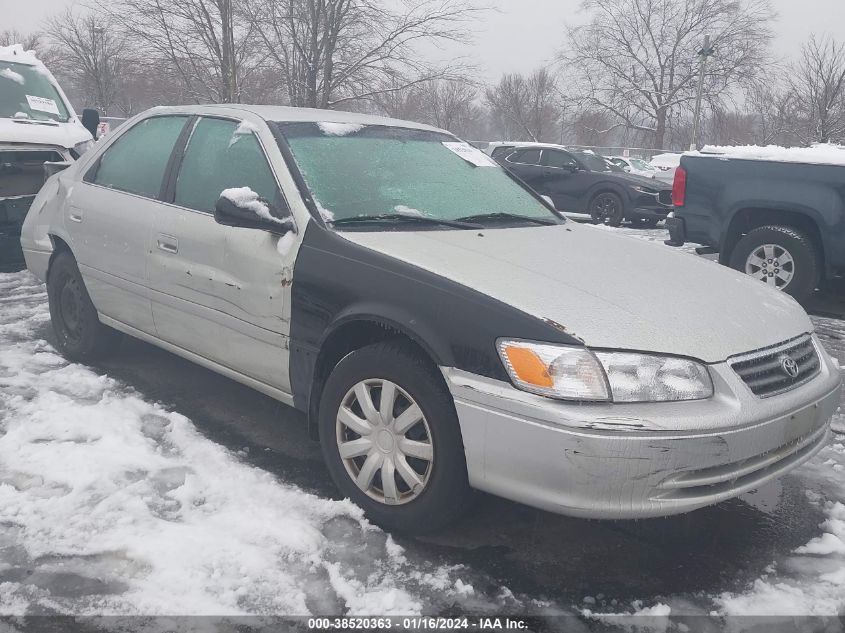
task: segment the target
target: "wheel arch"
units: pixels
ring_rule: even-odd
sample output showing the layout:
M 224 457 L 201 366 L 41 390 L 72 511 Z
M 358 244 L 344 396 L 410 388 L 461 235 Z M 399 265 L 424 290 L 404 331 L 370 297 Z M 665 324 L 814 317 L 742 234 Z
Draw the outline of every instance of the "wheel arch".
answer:
M 52 245 L 52 252 L 50 256 L 46 273 L 45 280 L 49 279 L 50 271 L 55 260 L 61 253 L 66 252 L 75 258 L 72 250 L 67 241 L 61 237 L 53 233 L 49 233 L 48 236 Z
M 827 271 L 827 261 L 824 240 L 819 229 L 818 215 L 814 210 L 790 208 L 782 209 L 754 206 L 740 208 L 734 213 L 722 239 L 720 248 L 719 261 L 724 265 L 729 265 L 734 248 L 743 236 L 752 230 L 763 226 L 772 225 L 789 226 L 807 234 L 816 248 L 820 259 L 819 266 L 822 271 Z
M 404 342 L 422 359 L 428 363 L 445 386 L 445 381 L 439 371 L 439 366 L 443 361 L 443 351 L 434 350 L 440 345 L 433 345 L 413 329 L 390 317 L 370 313 L 361 312 L 348 314 L 336 320 L 323 336 L 315 362 L 307 409 L 308 430 L 311 439 L 318 440 L 318 408 L 325 383 L 332 370 L 342 358 L 354 351 L 382 341 L 398 339 Z

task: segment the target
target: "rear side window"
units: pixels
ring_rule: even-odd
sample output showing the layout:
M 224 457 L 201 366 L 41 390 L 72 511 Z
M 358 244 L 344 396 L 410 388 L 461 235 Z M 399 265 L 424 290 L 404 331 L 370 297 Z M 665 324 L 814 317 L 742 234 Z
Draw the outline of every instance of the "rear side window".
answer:
M 508 162 L 515 163 L 533 165 L 538 165 L 540 162 L 541 150 L 537 149 L 526 149 L 516 151 L 507 158 Z
M 93 182 L 100 185 L 151 198 L 158 198 L 161 189 L 162 179 L 174 147 L 187 119 L 187 116 L 163 116 L 146 119 L 134 126 L 124 134 L 101 156 Z
M 270 203 L 277 212 L 284 207 L 276 182 L 263 150 L 249 124 L 214 118 L 200 118 L 190 138 L 176 184 L 174 203 L 180 206 L 210 213 L 214 212 L 215 204 L 224 189 L 248 187 Z

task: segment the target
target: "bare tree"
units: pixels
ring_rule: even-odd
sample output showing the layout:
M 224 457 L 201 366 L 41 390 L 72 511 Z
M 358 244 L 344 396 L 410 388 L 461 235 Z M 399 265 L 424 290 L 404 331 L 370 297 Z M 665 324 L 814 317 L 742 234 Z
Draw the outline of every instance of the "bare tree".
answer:
M 106 114 L 117 105 L 130 64 L 126 56 L 128 48 L 125 40 L 115 31 L 114 26 L 108 17 L 94 12 L 77 15 L 71 8 L 64 13 L 48 18 L 45 25 L 45 32 L 53 45 L 62 51 L 62 55 L 55 55 L 56 72 L 71 83 L 78 93 L 93 101 L 92 105 Z
M 240 102 L 244 83 L 258 66 L 255 48 L 255 32 L 250 22 L 241 17 L 239 0 L 126 0 L 116 3 L 105 0 L 95 0 L 100 11 L 108 15 L 143 54 L 143 59 L 157 73 L 172 73 L 178 76 L 186 97 L 195 101 Z
M 496 86 L 489 88 L 486 92 L 485 98 L 493 117 L 497 120 L 508 140 L 522 140 L 539 141 L 551 138 L 558 133 L 561 114 L 559 93 L 554 75 L 548 68 L 540 68 L 527 77 L 520 74 L 505 74 Z
M 463 24 L 482 9 L 472 7 L 461 0 L 404 0 L 399 11 L 389 9 L 385 0 L 248 0 L 247 5 L 252 24 L 262 38 L 268 54 L 283 77 L 291 105 L 324 108 L 329 108 L 341 103 L 367 99 L 451 75 L 454 69 L 438 67 L 425 63 L 415 49 L 417 44 L 461 40 L 469 36 Z
M 800 123 L 795 130 L 804 142 L 828 142 L 845 140 L 845 42 L 838 42 L 829 36 L 821 37 L 814 36 L 802 47 L 802 54 L 798 62 L 793 65 L 790 75 L 790 85 L 795 107 L 800 118 Z
M 654 147 L 664 146 L 668 125 L 678 111 L 689 107 L 695 97 L 698 75 L 698 53 L 705 35 L 710 34 L 717 54 L 710 59 L 704 85 L 705 100 L 713 104 L 757 75 L 767 62 L 767 48 L 772 35 L 769 25 L 774 16 L 768 0 L 584 0 L 581 7 L 592 14 L 587 25 L 569 28 L 569 47 L 561 56 L 571 76 L 578 81 L 583 99 L 592 108 L 605 109 L 628 128 L 650 133 Z
M 422 107 L 428 115 L 423 120 L 441 128 L 446 129 L 460 136 L 467 137 L 474 135 L 479 128 L 478 122 L 482 118 L 483 114 L 477 103 L 478 93 L 477 87 L 466 79 L 452 79 L 450 80 L 435 80 L 423 85 L 420 90 L 422 97 Z

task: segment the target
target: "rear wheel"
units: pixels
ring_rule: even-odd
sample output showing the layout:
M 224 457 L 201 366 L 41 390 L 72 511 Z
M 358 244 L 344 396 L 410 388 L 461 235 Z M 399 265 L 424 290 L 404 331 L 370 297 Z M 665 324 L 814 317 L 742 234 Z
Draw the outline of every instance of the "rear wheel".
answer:
M 603 192 L 596 195 L 589 204 L 589 212 L 594 222 L 599 223 L 605 223 L 611 226 L 616 227 L 620 226 L 624 218 L 624 205 L 621 197 L 612 192 Z
M 400 341 L 389 341 L 368 346 L 345 356 L 329 376 L 322 395 L 319 411 L 320 442 L 330 474 L 341 492 L 362 508 L 371 520 L 388 529 L 412 533 L 423 533 L 438 529 L 456 520 L 466 509 L 470 495 L 462 440 L 452 398 L 432 368 L 408 345 Z
M 102 324 L 99 320 L 97 312 L 89 296 L 75 260 L 69 252 L 60 252 L 50 266 L 47 284 L 48 299 L 52 325 L 54 330 L 59 350 L 67 359 L 76 362 L 88 362 L 102 357 L 116 348 L 121 338 L 121 334 Z
M 757 228 L 749 232 L 738 242 L 731 255 L 731 267 L 768 284 L 770 287 L 784 291 L 800 301 L 806 299 L 816 288 L 820 279 L 820 259 L 819 254 L 811 238 L 803 232 L 788 226 L 769 225 Z

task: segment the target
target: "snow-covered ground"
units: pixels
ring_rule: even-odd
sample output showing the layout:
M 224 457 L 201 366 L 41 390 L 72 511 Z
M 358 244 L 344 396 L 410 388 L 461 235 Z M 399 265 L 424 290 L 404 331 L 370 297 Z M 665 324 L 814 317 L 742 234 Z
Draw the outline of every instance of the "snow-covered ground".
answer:
M 237 456 L 199 434 L 189 419 L 142 399 L 132 388 L 84 366 L 66 363 L 44 339 L 49 323 L 45 289 L 26 273 L 0 275 L 0 615 L 50 612 L 80 614 L 400 614 L 432 612 L 457 603 L 471 610 L 491 611 L 498 597 L 515 608 L 522 608 L 504 587 L 501 595 L 476 596 L 471 571 L 458 566 L 439 566 L 408 558 L 390 536 L 367 523 L 352 503 L 318 498 L 241 462 Z
M 772 547 L 770 564 L 759 578 L 744 587 L 725 577 L 724 590 L 676 594 L 670 582 L 659 594 L 612 596 L 600 585 L 580 602 L 544 593 L 542 600 L 510 592 L 499 579 L 468 564 L 429 559 L 424 548 L 403 547 L 379 529 L 368 524 L 354 505 L 315 496 L 256 467 L 201 433 L 187 417 L 143 398 L 137 391 L 95 369 L 67 363 L 51 348 L 45 289 L 26 273 L 0 275 L 0 615 L 42 613 L 91 614 L 391 614 L 459 612 L 492 613 L 581 613 L 586 622 L 614 622 L 612 614 L 640 613 L 659 626 L 667 614 L 836 615 L 845 611 L 845 436 L 839 434 L 833 444 L 788 478 L 804 490 L 805 504 L 824 517 L 816 531 L 798 549 Z M 845 320 L 813 317 L 825 345 L 845 364 Z M 619 232 L 660 243 L 666 231 L 623 228 Z M 506 558 L 492 566 L 508 577 Z

